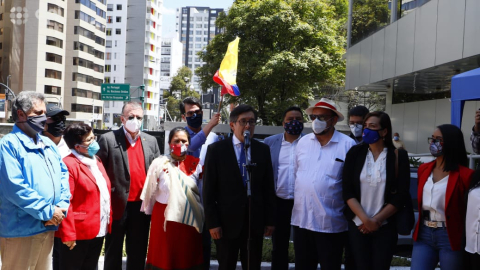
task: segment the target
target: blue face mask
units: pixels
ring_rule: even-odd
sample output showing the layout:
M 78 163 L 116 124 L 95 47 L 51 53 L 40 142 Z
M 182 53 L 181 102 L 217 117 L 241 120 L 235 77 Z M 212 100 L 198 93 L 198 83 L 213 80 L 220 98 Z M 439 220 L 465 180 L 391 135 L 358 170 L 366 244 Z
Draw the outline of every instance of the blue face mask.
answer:
M 398 141 L 399 139 L 399 137 L 398 136 L 394 136 L 393 139 L 394 141 Z
M 372 130 L 368 128 L 366 128 L 363 130 L 362 141 L 368 144 L 372 144 L 376 142 L 381 138 L 378 132 L 378 130 Z
M 203 114 L 192 114 L 194 115 L 190 117 L 186 117 L 187 123 L 187 125 L 193 128 L 199 128 L 202 124 L 203 118 Z
M 93 142 L 87 147 L 88 146 L 79 145 L 80 147 L 87 148 L 88 150 L 88 155 L 93 158 L 97 152 L 98 152 L 100 148 L 98 143 L 95 141 Z

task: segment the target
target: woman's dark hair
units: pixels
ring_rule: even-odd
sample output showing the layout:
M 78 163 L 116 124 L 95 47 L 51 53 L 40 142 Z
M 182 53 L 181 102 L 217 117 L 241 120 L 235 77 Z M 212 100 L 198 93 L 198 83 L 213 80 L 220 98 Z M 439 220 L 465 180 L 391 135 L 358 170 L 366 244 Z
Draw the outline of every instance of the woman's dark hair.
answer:
M 67 145 L 70 149 L 74 149 L 75 145 L 77 144 L 81 144 L 83 141 L 83 137 L 88 134 L 92 131 L 92 129 L 89 125 L 82 123 L 74 123 L 72 124 L 71 124 L 65 129 L 63 137 Z
M 392 141 L 392 127 L 390 118 L 388 114 L 384 112 L 380 111 L 374 111 L 376 112 L 371 112 L 366 115 L 364 119 L 364 123 L 371 117 L 376 117 L 380 119 L 379 123 L 382 129 L 387 129 L 387 133 L 385 137 L 384 138 L 384 143 L 387 148 L 395 148 Z
M 177 132 L 181 132 L 182 131 L 186 133 L 188 138 L 188 142 L 190 143 L 190 135 L 187 130 L 183 127 L 176 127 L 174 128 L 170 131 L 168 140 L 168 144 L 170 144 L 173 137 Z
M 458 170 L 458 165 L 468 167 L 468 159 L 465 147 L 464 139 L 462 131 L 457 126 L 449 124 L 445 124 L 436 127 L 441 131 L 443 142 L 442 148 L 443 150 L 443 170 L 446 172 Z

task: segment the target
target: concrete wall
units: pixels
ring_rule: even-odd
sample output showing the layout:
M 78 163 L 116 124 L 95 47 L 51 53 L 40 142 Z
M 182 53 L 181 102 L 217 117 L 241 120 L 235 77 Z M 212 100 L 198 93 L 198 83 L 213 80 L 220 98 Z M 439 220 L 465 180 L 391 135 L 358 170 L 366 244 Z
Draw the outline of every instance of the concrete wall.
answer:
M 448 124 L 451 122 L 450 113 L 450 103 L 449 99 L 440 99 L 427 101 L 397 104 L 393 104 L 390 116 L 392 121 L 393 132 L 398 132 L 405 145 L 408 152 L 413 153 L 429 153 L 427 138 L 432 136 L 435 127 L 444 124 Z M 465 105 L 462 124 L 462 130 L 467 151 L 472 152 L 470 140 L 471 131 L 474 121 L 475 110 L 480 108 L 480 101 L 467 101 Z
M 356 87 L 388 79 L 475 55 L 480 54 L 480 1 L 476 0 L 432 0 L 421 7 L 414 10 L 402 18 L 348 49 L 347 54 L 346 89 L 352 89 Z

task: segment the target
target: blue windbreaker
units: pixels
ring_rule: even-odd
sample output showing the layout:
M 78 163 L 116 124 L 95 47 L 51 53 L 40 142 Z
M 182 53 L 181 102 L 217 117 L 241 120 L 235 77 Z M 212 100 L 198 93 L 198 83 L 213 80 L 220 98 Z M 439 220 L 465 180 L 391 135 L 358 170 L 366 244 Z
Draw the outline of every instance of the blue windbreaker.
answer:
M 68 209 L 70 196 L 71 197 L 68 180 L 69 176 L 67 167 L 63 162 L 55 144 L 47 137 L 37 134 L 37 140 L 41 140 L 45 146 L 43 149 L 35 144 L 36 143 L 14 124 L 12 132 L 3 137 L 0 141 L 0 237 L 23 237 L 35 235 L 46 231 L 57 230 L 57 226 L 44 226 L 44 222 L 52 219 L 55 206 Z

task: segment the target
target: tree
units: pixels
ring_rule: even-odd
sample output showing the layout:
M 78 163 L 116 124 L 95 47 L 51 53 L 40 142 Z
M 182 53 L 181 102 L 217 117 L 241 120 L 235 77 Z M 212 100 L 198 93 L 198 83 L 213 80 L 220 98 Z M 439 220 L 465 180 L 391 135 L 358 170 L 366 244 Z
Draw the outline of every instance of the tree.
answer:
M 352 13 L 352 30 L 351 43 L 352 45 L 360 41 L 365 38 L 374 33 L 383 27 L 389 24 L 390 16 L 390 11 L 388 5 L 388 1 L 382 0 L 356 0 L 354 3 Z
M 177 120 L 181 118 L 181 115 L 179 105 L 182 100 L 187 97 L 191 97 L 200 98 L 199 94 L 191 88 L 192 78 L 192 72 L 187 66 L 183 66 L 178 70 L 177 74 L 173 77 L 168 91 L 164 93 L 164 98 L 167 103 L 167 109 L 169 113 L 173 120 Z
M 249 104 L 258 108 L 260 118 L 267 124 L 275 123 L 280 125 L 282 113 L 287 107 L 294 105 L 307 106 L 309 100 L 312 96 L 312 87 L 326 83 L 342 83 L 345 75 L 345 64 L 341 57 L 344 53 L 345 38 L 342 34 L 347 10 L 345 0 L 265 0 L 261 1 L 249 0 L 242 1 L 238 0 L 233 3 L 228 15 L 220 14 L 217 20 L 217 27 L 224 29 L 224 33 L 218 35 L 210 42 L 205 51 L 198 53 L 207 64 L 197 70 L 202 89 L 207 89 L 215 85 L 212 79 L 214 74 L 219 67 L 227 48 L 229 42 L 233 41 L 236 36 L 240 37 L 237 82 L 241 93 L 239 97 L 225 96 L 227 102 L 239 102 Z

